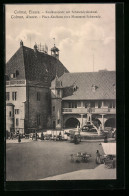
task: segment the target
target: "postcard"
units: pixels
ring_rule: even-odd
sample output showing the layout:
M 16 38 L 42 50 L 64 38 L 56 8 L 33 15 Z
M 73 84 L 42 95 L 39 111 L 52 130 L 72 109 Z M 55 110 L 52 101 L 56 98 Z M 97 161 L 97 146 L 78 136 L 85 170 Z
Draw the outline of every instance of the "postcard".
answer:
M 80 3 L 67 4 L 5 4 L 5 20 L 6 66 L 5 70 L 6 78 L 6 180 L 7 182 L 20 181 L 18 182 L 33 181 L 42 182 L 63 181 L 69 181 L 117 180 L 117 128 L 116 123 L 117 119 L 116 108 L 116 71 L 117 67 L 116 62 L 116 6 L 114 3 L 110 4 L 85 4 Z

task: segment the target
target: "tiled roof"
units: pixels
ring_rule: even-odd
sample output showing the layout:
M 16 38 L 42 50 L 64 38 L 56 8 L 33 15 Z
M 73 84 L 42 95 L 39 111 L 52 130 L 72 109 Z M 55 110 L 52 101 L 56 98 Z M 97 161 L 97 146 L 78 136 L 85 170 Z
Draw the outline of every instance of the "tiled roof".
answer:
M 17 79 L 26 79 L 30 81 L 42 81 L 44 76 L 45 75 L 49 76 L 51 81 L 52 80 L 53 80 L 57 74 L 58 78 L 59 77 L 65 72 L 69 72 L 68 71 L 62 63 L 54 57 L 52 56 L 38 51 L 36 52 L 35 53 L 33 49 L 23 46 L 18 49 L 18 50 L 7 63 L 6 68 L 6 74 L 10 76 L 11 73 L 15 73 L 17 69 L 19 72 L 19 77 L 18 75 Z
M 114 71 L 105 71 L 103 72 L 95 72 L 77 73 L 66 73 L 60 77 L 61 82 L 62 80 L 62 85 L 64 89 L 63 101 L 64 100 L 83 100 L 87 99 L 91 100 L 104 99 L 115 99 L 116 97 L 116 93 L 114 89 L 114 85 L 116 82 L 116 72 Z M 78 88 L 74 91 L 73 89 L 71 94 L 71 92 L 69 89 L 73 87 L 74 86 L 75 86 Z M 95 84 L 95 91 L 93 88 Z
M 6 75 L 8 75 L 9 79 L 11 79 L 10 76 L 10 74 L 15 73 L 16 73 L 16 70 L 18 70 L 20 74 L 17 76 L 17 79 L 25 79 L 25 73 L 24 58 L 23 51 L 23 47 L 20 47 L 16 52 L 10 59 L 7 63 L 6 66 Z

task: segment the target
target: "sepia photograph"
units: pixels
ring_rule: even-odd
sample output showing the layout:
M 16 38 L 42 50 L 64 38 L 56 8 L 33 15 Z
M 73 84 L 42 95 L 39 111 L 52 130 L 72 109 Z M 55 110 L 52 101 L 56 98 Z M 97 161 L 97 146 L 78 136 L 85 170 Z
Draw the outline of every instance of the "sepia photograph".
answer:
M 116 25 L 115 4 L 77 4 L 5 4 L 5 42 L 6 46 L 5 50 L 6 58 L 5 75 L 6 83 L 6 156 L 6 181 L 29 181 L 94 180 L 117 180 L 117 153 L 116 148 L 117 144 L 116 109 Z

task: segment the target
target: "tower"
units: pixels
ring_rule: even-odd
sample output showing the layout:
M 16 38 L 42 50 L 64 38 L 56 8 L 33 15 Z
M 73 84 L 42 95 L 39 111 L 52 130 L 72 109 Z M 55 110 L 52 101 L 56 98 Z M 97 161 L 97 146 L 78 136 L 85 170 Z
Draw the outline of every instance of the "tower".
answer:
M 51 55 L 59 60 L 59 50 L 55 45 L 54 43 L 54 47 L 51 48 Z
M 62 109 L 61 110 L 62 106 L 62 98 L 63 90 L 62 83 L 57 76 L 57 74 L 55 78 L 52 82 L 51 85 L 51 102 L 52 100 L 51 104 L 52 110 L 51 108 L 52 114 L 52 125 L 53 129 L 61 129 L 62 127 L 62 111 L 61 113 Z

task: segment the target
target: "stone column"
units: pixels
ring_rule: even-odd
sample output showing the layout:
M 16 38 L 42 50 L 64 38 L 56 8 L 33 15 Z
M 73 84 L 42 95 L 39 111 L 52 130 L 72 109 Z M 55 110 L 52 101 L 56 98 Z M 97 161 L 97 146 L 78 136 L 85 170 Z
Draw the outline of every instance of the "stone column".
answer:
M 83 114 L 81 114 L 81 128 L 83 125 Z
M 104 101 L 102 101 L 102 105 L 101 107 L 102 109 L 104 105 Z
M 83 101 L 81 101 L 81 108 L 83 108 Z
M 104 131 L 104 114 L 100 114 L 102 115 L 102 128 Z

